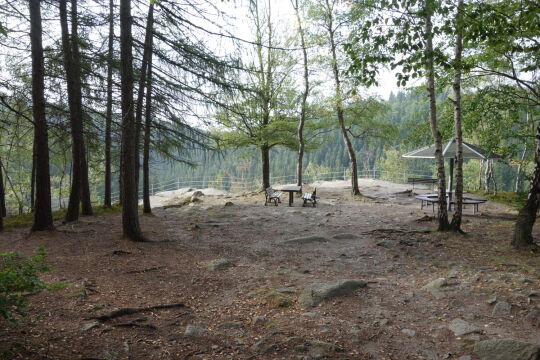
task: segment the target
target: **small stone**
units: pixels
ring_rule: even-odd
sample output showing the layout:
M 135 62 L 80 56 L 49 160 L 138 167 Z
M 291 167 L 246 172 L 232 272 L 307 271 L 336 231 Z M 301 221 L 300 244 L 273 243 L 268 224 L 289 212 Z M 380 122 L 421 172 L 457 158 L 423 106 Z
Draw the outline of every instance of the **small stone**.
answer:
M 232 262 L 226 259 L 216 259 L 207 263 L 207 266 L 210 271 L 215 271 L 224 269 L 228 268 L 232 266 Z
M 94 321 L 90 322 L 83 324 L 83 328 L 82 326 L 83 331 L 88 331 L 92 329 L 96 328 L 100 326 L 100 323 L 97 321 Z
M 457 360 L 472 360 L 472 357 L 469 355 L 462 355 L 464 356 L 460 356 Z
M 492 304 L 496 303 L 497 299 L 498 299 L 497 296 L 498 295 L 494 295 L 492 296 L 486 300 L 486 303 L 491 305 Z
M 459 307 L 463 306 L 463 303 L 460 301 L 456 299 L 452 299 L 449 303 L 449 306 L 452 307 Z
M 266 324 L 268 321 L 269 320 L 265 317 L 259 316 L 255 316 L 257 317 L 253 317 L 251 324 L 255 326 L 260 324 L 261 325 Z
M 227 201 L 224 205 L 224 207 L 229 207 L 234 205 L 234 203 L 230 201 Z
M 301 315 L 309 318 L 313 318 L 312 319 L 316 317 L 317 317 L 318 314 L 314 312 L 306 312 Z
M 448 277 L 451 278 L 457 278 L 459 274 L 459 270 L 458 268 L 454 268 L 448 271 Z
M 453 320 L 452 321 L 448 327 L 454 334 L 457 337 L 473 333 L 477 333 L 481 332 L 481 328 L 475 325 L 469 323 L 461 319 L 457 318 Z
M 416 335 L 416 331 L 411 329 L 402 329 L 401 331 L 402 333 L 407 335 L 411 337 L 414 337 Z
M 540 291 L 536 291 L 534 290 L 529 292 L 528 297 L 540 297 Z
M 501 316 L 510 314 L 511 310 L 511 304 L 505 301 L 501 301 L 497 303 L 493 309 L 492 314 L 494 316 Z
M 187 336 L 194 336 L 202 334 L 206 332 L 206 331 L 203 327 L 195 325 L 188 325 L 185 330 L 184 335 Z
M 414 246 L 415 244 L 416 243 L 412 240 L 408 239 L 400 239 L 399 242 L 399 244 L 409 246 Z
M 390 323 L 389 319 L 383 319 L 379 321 L 379 323 L 381 326 L 385 326 L 389 324 Z
M 380 240 L 376 245 L 381 247 L 388 248 L 392 248 L 396 245 L 395 241 L 389 240 Z
M 217 325 L 218 328 L 221 329 L 237 329 L 242 327 L 243 326 L 242 323 L 238 322 L 225 322 Z
M 359 237 L 356 235 L 348 233 L 343 233 L 345 234 L 337 234 L 333 236 L 334 239 L 339 240 L 357 239 Z

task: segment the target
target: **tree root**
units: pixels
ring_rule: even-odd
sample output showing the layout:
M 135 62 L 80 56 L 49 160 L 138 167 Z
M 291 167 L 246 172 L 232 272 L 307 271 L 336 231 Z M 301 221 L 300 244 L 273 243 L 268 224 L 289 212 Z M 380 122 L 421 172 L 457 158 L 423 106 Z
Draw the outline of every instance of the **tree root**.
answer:
M 123 308 L 115 310 L 100 316 L 91 317 L 87 319 L 93 319 L 101 321 L 105 321 L 113 319 L 119 317 L 136 313 L 141 312 L 153 310 L 174 308 L 181 307 L 185 307 L 184 303 L 175 303 L 171 304 L 162 304 L 158 305 L 139 308 Z

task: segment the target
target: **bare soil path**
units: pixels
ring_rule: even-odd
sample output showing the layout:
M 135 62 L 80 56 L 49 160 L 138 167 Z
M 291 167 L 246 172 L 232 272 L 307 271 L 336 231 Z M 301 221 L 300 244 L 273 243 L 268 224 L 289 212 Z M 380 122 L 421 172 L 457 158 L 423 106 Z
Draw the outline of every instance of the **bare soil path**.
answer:
M 513 215 L 501 205 L 487 204 L 478 215 L 465 217 L 465 236 L 432 232 L 436 224 L 428 220 L 432 209 L 421 211 L 418 203 L 404 191 L 406 186 L 364 182 L 367 199 L 351 199 L 345 183 L 316 183 L 320 200 L 318 208 L 302 207 L 297 200 L 293 206 L 264 206 L 263 194 L 202 196 L 202 201 L 186 206 L 154 209 L 154 216 L 141 216 L 142 226 L 149 238 L 174 240 L 166 243 L 133 243 L 121 237 L 119 215 L 87 217 L 76 223 L 67 225 L 58 224 L 58 231 L 29 235 L 27 228 L 0 234 L 0 249 L 29 255 L 38 246 L 44 246 L 54 270 L 44 275 L 44 280 L 69 284 L 66 290 L 43 292 L 31 297 L 27 311 L 29 315 L 19 327 L 1 326 L 0 348 L 6 349 L 4 358 L 23 359 L 409 359 L 456 359 L 473 354 L 472 347 L 477 340 L 509 338 L 540 344 L 539 296 L 533 294 L 540 289 L 540 255 L 515 252 L 508 247 Z M 297 299 L 307 285 L 343 279 L 363 279 L 369 284 L 348 295 L 335 297 L 312 308 L 302 308 Z M 139 308 L 180 303 L 186 306 L 149 309 L 103 321 L 90 319 L 120 308 Z M 459 337 L 448 327 L 457 318 L 478 329 Z M 511 305 L 510 311 L 497 315 L 493 313 L 494 304 L 505 301 Z M 316 241 L 299 244 L 285 244 L 285 240 L 316 235 Z M 443 287 L 424 290 L 425 285 L 438 278 L 446 279 Z

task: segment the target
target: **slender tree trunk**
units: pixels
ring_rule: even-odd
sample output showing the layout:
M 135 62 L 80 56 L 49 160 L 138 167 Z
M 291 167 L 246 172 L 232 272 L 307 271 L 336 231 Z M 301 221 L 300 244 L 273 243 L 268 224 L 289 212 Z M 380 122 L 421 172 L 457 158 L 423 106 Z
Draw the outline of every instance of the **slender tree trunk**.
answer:
M 270 150 L 269 146 L 265 145 L 264 145 L 259 149 L 261 149 L 262 171 L 263 180 L 262 184 L 264 190 L 271 186 L 270 183 Z
M 123 232 L 125 236 L 134 241 L 146 241 L 147 239 L 142 235 L 139 222 L 138 213 L 138 192 L 136 178 L 137 163 L 136 160 L 136 125 L 134 115 L 133 86 L 134 84 L 133 75 L 132 52 L 132 33 L 131 0 L 120 0 L 120 19 L 121 69 L 122 107 L 122 136 L 121 163 L 122 169 L 121 173 L 122 179 L 122 220 Z
M 456 139 L 456 178 L 455 199 L 456 203 L 451 223 L 452 230 L 458 232 L 462 232 L 461 226 L 462 220 L 463 194 L 463 147 L 462 124 L 461 96 L 462 58 L 462 52 L 463 46 L 462 39 L 463 15 L 462 17 L 463 7 L 463 0 L 458 0 L 456 20 L 456 37 L 455 41 L 454 74 L 453 90 L 454 94 L 454 123 Z
M 429 120 L 431 129 L 435 142 L 435 156 L 437 168 L 438 186 L 438 231 L 445 231 L 449 230 L 449 225 L 447 208 L 446 191 L 444 160 L 442 153 L 442 138 L 437 126 L 436 109 L 436 99 L 434 79 L 435 75 L 434 68 L 431 15 L 429 11 L 426 14 L 425 36 L 426 46 L 426 52 L 427 88 L 429 103 Z
M 292 0 L 292 3 L 295 10 L 296 17 L 298 24 L 298 30 L 300 37 L 303 59 L 303 64 L 304 72 L 303 76 L 304 80 L 304 90 L 302 96 L 301 111 L 297 131 L 297 137 L 299 145 L 298 151 L 296 175 L 297 179 L 297 185 L 302 187 L 303 179 L 303 162 L 305 143 L 303 132 L 306 119 L 307 107 L 307 100 L 310 88 L 309 85 L 308 59 L 305 38 L 304 30 L 302 26 L 302 20 L 300 16 L 300 12 L 298 0 Z
M 532 235 L 532 231 L 534 226 L 540 202 L 540 123 L 538 123 L 536 131 L 535 166 L 528 196 L 526 203 L 518 214 L 514 228 L 513 236 L 511 244 L 514 248 L 526 248 L 534 245 L 534 240 Z
M 139 159 L 140 137 L 142 125 L 142 120 L 144 96 L 146 83 L 146 77 L 149 59 L 152 53 L 153 29 L 153 21 L 154 2 L 151 0 L 147 17 L 147 22 L 146 27 L 142 61 L 138 86 L 135 117 L 136 127 L 136 167 L 137 169 L 136 174 L 137 188 L 139 183 L 139 175 L 140 161 Z
M 51 205 L 51 193 L 50 184 L 49 161 L 48 134 L 45 113 L 44 80 L 44 63 L 42 41 L 42 26 L 40 6 L 40 0 L 29 0 L 30 26 L 31 49 L 32 59 L 32 103 L 35 134 L 34 139 L 35 142 L 34 149 L 36 153 L 36 193 L 34 219 L 32 231 L 50 230 L 54 229 Z
M 107 99 L 106 112 L 105 135 L 105 176 L 104 207 L 111 207 L 112 203 L 111 196 L 111 184 L 112 180 L 111 171 L 111 156 L 112 134 L 112 100 L 113 81 L 112 77 L 113 73 L 114 29 L 114 0 L 109 0 L 109 35 L 108 39 L 107 74 Z
M 523 184 L 523 172 L 522 165 L 527 154 L 528 150 L 526 144 L 520 158 L 520 163 L 518 164 L 518 168 L 516 173 L 515 186 L 515 192 L 520 192 L 522 188 Z
M 62 47 L 64 55 L 64 65 L 66 73 L 72 141 L 72 162 L 73 174 L 68 206 L 65 218 L 66 222 L 78 220 L 79 214 L 79 208 L 82 199 L 82 207 L 84 215 L 92 215 L 92 210 L 90 200 L 90 196 L 87 164 L 85 150 L 83 131 L 83 120 L 81 79 L 80 66 L 80 58 L 78 42 L 78 25 L 77 4 L 76 0 L 71 0 L 71 16 L 72 32 L 70 37 L 68 30 L 67 8 L 66 10 L 67 0 L 60 0 L 60 16 L 62 36 Z
M 151 130 L 152 124 L 152 71 L 153 73 L 152 64 L 152 36 L 150 36 L 149 46 L 150 50 L 148 61 L 148 66 L 146 84 L 147 89 L 146 94 L 145 125 L 144 132 L 143 155 L 143 203 L 144 213 L 151 213 L 150 192 L 149 173 L 150 151 Z M 150 13 L 149 15 L 149 22 L 150 20 Z
M 334 77 L 335 95 L 335 107 L 339 124 L 344 142 L 346 146 L 349 158 L 351 174 L 352 195 L 361 195 L 358 184 L 357 163 L 356 157 L 352 143 L 348 135 L 348 131 L 345 125 L 340 74 L 338 67 L 335 39 L 335 30 L 333 27 L 333 7 L 330 5 L 329 0 L 326 0 L 327 12 L 327 29 L 330 43 L 332 59 L 332 69 Z

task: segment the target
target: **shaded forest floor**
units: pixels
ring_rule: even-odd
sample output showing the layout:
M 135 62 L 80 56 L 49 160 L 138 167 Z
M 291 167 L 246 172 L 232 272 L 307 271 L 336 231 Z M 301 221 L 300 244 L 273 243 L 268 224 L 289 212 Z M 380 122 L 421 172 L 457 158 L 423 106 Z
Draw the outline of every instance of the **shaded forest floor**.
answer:
M 20 327 L 1 325 L 0 346 L 3 358 L 24 359 L 426 359 L 454 359 L 473 354 L 472 347 L 477 340 L 507 338 L 539 343 L 540 255 L 512 250 L 509 245 L 513 221 L 513 214 L 503 205 L 487 203 L 476 216 L 466 209 L 464 229 L 468 235 L 442 234 L 434 232 L 431 209 L 421 211 L 418 202 L 398 188 L 383 193 L 375 184 L 365 193 L 371 198 L 354 199 L 349 196 L 347 187 L 320 183 L 317 189 L 320 200 L 318 208 L 301 207 L 298 201 L 290 208 L 285 197 L 279 207 L 264 206 L 263 194 L 203 196 L 202 201 L 180 207 L 156 208 L 152 216 L 141 216 L 142 227 L 149 238 L 174 240 L 161 243 L 133 243 L 121 237 L 120 214 L 96 215 L 68 225 L 57 224 L 57 231 L 29 235 L 29 229 L 23 228 L 0 234 L 0 249 L 30 255 L 37 246 L 44 246 L 48 252 L 47 261 L 55 269 L 43 275 L 44 281 L 67 284 L 67 289 L 39 293 L 30 297 L 26 317 Z M 342 279 L 363 279 L 369 284 L 346 296 L 335 297 L 312 308 L 301 308 L 298 296 L 307 285 Z M 116 309 L 182 303 L 184 307 L 144 311 L 104 321 L 89 319 Z M 461 319 L 476 329 L 470 334 L 458 336 L 448 327 L 456 319 Z M 315 235 L 329 240 L 297 244 L 283 244 L 284 240 Z M 422 288 L 437 278 L 446 278 L 445 286 L 429 291 Z M 498 315 L 493 313 L 494 304 L 504 301 L 511 304 L 511 309 Z

